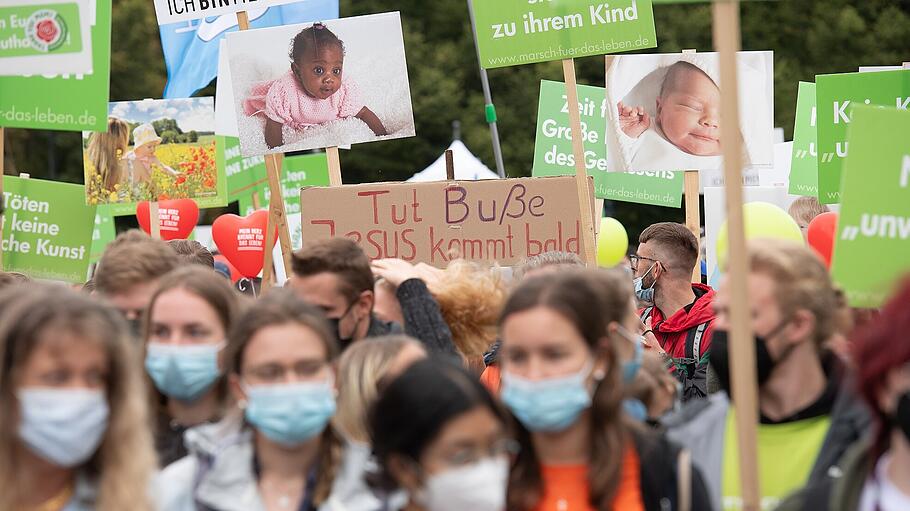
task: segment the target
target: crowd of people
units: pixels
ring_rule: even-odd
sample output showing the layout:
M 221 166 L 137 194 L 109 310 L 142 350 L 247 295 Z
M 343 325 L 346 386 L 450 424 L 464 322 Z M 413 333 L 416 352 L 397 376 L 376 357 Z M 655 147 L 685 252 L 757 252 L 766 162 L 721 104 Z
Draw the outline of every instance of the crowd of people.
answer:
M 731 511 L 743 508 L 735 409 L 730 390 L 730 286 L 724 279 L 716 290 L 691 280 L 699 258 L 699 241 L 683 224 L 659 223 L 645 229 L 627 263 L 611 269 L 589 269 L 573 254 L 545 253 L 510 271 L 457 260 L 443 270 L 396 260 L 370 261 L 356 244 L 344 238 L 312 243 L 294 254 L 289 281 L 254 298 L 240 292 L 215 267 L 212 254 L 196 242 L 154 240 L 137 231 L 122 233 L 106 250 L 91 281 L 79 290 L 0 273 L 0 510 L 81 511 L 504 511 Z M 758 376 L 758 461 L 762 510 L 896 511 L 910 509 L 910 345 L 899 334 L 910 329 L 910 280 L 902 285 L 888 305 L 876 312 L 849 310 L 820 258 L 810 248 L 791 242 L 760 239 L 749 244 L 747 281 Z

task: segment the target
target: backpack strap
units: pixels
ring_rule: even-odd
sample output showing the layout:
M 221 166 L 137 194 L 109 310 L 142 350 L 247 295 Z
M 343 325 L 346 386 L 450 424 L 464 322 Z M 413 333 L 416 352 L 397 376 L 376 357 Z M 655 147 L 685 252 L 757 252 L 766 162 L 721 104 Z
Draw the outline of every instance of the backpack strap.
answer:
M 640 315 L 640 320 L 643 324 L 651 315 L 654 307 L 650 305 L 650 307 L 645 308 Z
M 698 366 L 706 362 L 706 357 L 701 357 L 701 345 L 706 330 L 710 323 L 710 320 L 697 326 L 694 330 L 690 330 L 686 338 L 685 351 L 685 369 L 688 376 L 692 377 L 695 373 Z

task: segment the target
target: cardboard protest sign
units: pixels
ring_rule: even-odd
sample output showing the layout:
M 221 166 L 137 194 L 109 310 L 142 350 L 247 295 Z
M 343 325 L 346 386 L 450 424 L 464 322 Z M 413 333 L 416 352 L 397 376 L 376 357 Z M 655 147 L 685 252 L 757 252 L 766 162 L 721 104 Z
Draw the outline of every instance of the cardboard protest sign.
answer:
M 609 115 L 606 134 L 608 169 L 615 171 L 692 170 L 722 169 L 720 111 L 721 88 L 718 53 L 682 53 L 678 54 L 624 55 L 614 57 L 607 71 L 607 111 Z M 737 68 L 741 93 L 739 98 L 740 114 L 739 132 L 744 145 L 745 167 L 773 166 L 773 52 L 740 52 L 737 56 Z
M 657 46 L 657 41 L 651 0 L 621 0 L 610 2 L 587 0 L 555 0 L 541 1 L 515 0 L 471 0 L 474 8 L 477 39 L 481 65 L 485 68 L 494 68 L 653 48 Z
M 371 259 L 396 258 L 443 267 L 452 259 L 460 257 L 472 261 L 497 262 L 504 265 L 516 264 L 525 258 L 549 251 L 563 251 L 581 254 L 592 240 L 582 236 L 579 200 L 574 177 L 552 177 L 499 180 L 420 183 L 384 183 L 308 188 L 301 191 L 303 242 L 342 236 L 357 241 Z
M 90 263 L 96 263 L 101 257 L 108 244 L 112 242 L 116 236 L 116 229 L 113 218 L 107 207 L 102 206 L 96 208 L 95 222 L 92 237 L 92 242 L 90 252 Z
M 215 152 L 213 99 L 209 97 L 174 100 L 151 100 L 111 103 L 107 133 L 83 132 L 84 164 L 87 203 L 94 205 L 110 204 L 112 215 L 134 214 L 138 202 L 185 198 L 194 199 L 200 208 L 219 207 L 227 204 L 226 178 L 216 165 Z
M 106 116 L 109 98 L 111 20 L 111 0 L 91 0 L 86 2 L 90 7 L 84 17 L 86 21 L 85 33 L 90 35 L 90 70 L 81 74 L 68 74 L 59 70 L 33 76 L 0 76 L 0 126 L 20 128 L 79 131 L 86 130 L 105 131 L 107 124 Z
M 398 12 L 326 21 L 322 23 L 294 25 L 230 33 L 226 37 L 241 148 L 245 156 L 342 146 L 366 142 L 415 136 L 415 131 L 401 23 Z M 289 59 L 289 46 L 293 57 Z
M 902 277 L 910 273 L 910 137 L 910 112 L 862 106 L 856 106 L 853 111 L 847 138 L 850 145 L 849 155 L 844 158 L 844 174 L 842 203 L 833 256 L 832 277 L 845 291 L 851 307 L 873 308 L 882 306 Z
M 794 125 L 793 149 L 789 188 L 790 194 L 805 196 L 818 196 L 817 126 L 816 84 L 807 82 L 799 82 L 797 107 Z
M 841 203 L 841 184 L 843 163 L 848 154 L 847 132 L 851 121 L 851 108 L 855 105 L 870 105 L 896 107 L 905 111 L 910 105 L 910 70 L 901 70 L 870 73 L 852 73 L 829 75 L 820 75 L 816 77 L 817 104 L 820 114 L 817 121 L 818 145 L 818 173 L 819 201 L 823 204 Z
M 0 5 L 0 74 L 17 76 L 38 74 L 83 73 L 90 71 L 92 66 L 91 35 L 90 30 L 93 13 L 88 0 L 10 0 Z
M 95 213 L 95 207 L 85 205 L 83 186 L 71 184 L 7 176 L 3 176 L 3 195 L 6 207 L 3 217 L 2 240 L 3 270 L 21 272 L 33 278 L 56 280 L 74 283 L 84 282 L 90 261 Z
M 595 197 L 612 200 L 673 207 L 680 207 L 684 176 L 682 172 L 666 171 L 633 173 L 607 172 L 606 146 L 603 141 L 606 127 L 607 106 L 604 87 L 578 86 L 579 108 L 585 148 L 585 166 L 589 175 L 594 177 Z M 567 175 L 575 175 L 575 162 L 572 145 L 566 89 L 562 82 L 545 81 L 541 82 L 534 161 L 532 175 L 536 177 Z
M 293 219 L 297 217 L 300 212 L 300 189 L 305 187 L 329 185 L 328 164 L 325 153 L 287 157 L 283 158 L 281 177 L 281 187 L 290 228 Z M 251 194 L 241 195 L 238 201 L 240 213 L 244 216 L 255 210 Z M 271 191 L 268 186 L 262 186 L 255 188 L 260 207 L 264 207 L 270 203 Z M 265 177 L 264 165 L 260 174 Z M 293 235 L 293 229 L 290 230 Z

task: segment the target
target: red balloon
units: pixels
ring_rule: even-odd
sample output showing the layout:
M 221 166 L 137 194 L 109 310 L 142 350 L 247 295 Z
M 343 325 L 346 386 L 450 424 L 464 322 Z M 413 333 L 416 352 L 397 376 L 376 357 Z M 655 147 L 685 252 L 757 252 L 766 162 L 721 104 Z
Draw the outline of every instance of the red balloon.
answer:
M 245 277 L 251 278 L 257 276 L 263 268 L 267 226 L 269 213 L 266 209 L 251 213 L 246 218 L 231 214 L 222 215 L 214 221 L 212 229 L 212 237 L 218 249 L 239 272 Z M 274 233 L 271 250 L 277 241 L 277 227 Z
M 192 232 L 198 222 L 199 210 L 198 206 L 193 199 L 177 199 L 175 200 L 164 200 L 158 202 L 160 235 L 163 240 L 186 239 Z M 150 213 L 150 204 L 147 200 L 138 204 L 136 215 L 140 226 L 146 233 L 151 234 Z
M 829 269 L 831 266 L 832 258 L 835 241 L 838 218 L 838 213 L 834 212 L 827 212 L 819 215 L 814 218 L 809 225 L 807 231 L 807 239 L 808 243 L 824 260 Z
M 230 279 L 232 283 L 235 283 L 243 277 L 243 276 L 231 262 L 222 254 L 218 254 L 214 256 L 214 261 L 224 263 L 228 268 L 230 272 Z

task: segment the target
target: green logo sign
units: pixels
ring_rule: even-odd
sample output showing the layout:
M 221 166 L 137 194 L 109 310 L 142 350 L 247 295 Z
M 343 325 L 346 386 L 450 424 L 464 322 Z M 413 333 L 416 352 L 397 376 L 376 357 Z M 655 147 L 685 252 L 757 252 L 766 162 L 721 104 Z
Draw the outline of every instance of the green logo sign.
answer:
M 3 176 L 3 192 L 6 208 L 3 218 L 2 238 L 3 270 L 22 272 L 34 278 L 57 280 L 76 283 L 85 281 L 90 260 L 95 214 L 95 208 L 84 204 L 84 186 L 42 180 Z
M 882 305 L 901 278 L 910 272 L 910 137 L 910 112 L 862 106 L 857 106 L 853 110 L 849 135 L 850 151 L 844 162 L 843 197 L 833 258 L 832 276 L 846 291 L 849 303 L 853 307 L 875 308 Z
M 91 255 L 90 261 L 93 263 L 99 261 L 108 244 L 112 242 L 116 236 L 116 230 L 113 218 L 107 206 L 97 206 L 94 227 L 92 236 Z
M 41 5 L 20 5 L 9 7 L 0 7 L 0 58 L 9 57 L 40 56 L 52 53 L 60 54 L 67 53 L 76 53 L 82 51 L 82 38 L 80 30 L 79 5 L 75 3 L 57 3 Z
M 797 109 L 795 119 L 789 190 L 790 194 L 802 196 L 818 196 L 817 128 L 816 91 L 816 84 L 807 82 L 799 82 Z
M 286 157 L 283 161 L 281 180 L 282 194 L 284 199 L 287 218 L 298 216 L 301 211 L 300 188 L 314 186 L 328 186 L 329 182 L 327 158 L 325 153 Z M 267 208 L 271 195 L 267 181 L 256 189 L 260 208 Z M 239 202 L 240 214 L 244 216 L 255 210 L 251 194 L 240 195 Z M 262 179 L 267 179 L 264 165 L 261 173 Z
M 216 162 L 218 169 L 226 175 L 228 196 L 228 202 L 233 202 L 244 198 L 248 199 L 261 187 L 266 185 L 266 170 L 264 157 L 260 156 L 246 157 L 241 156 L 239 138 L 216 135 Z
M 37 129 L 76 131 L 106 131 L 109 92 L 111 21 L 111 0 L 94 0 L 95 18 L 91 30 L 92 72 L 84 75 L 32 76 L 0 76 L 0 126 Z M 64 20 L 67 33 L 62 46 L 52 51 L 59 53 L 66 51 L 82 51 L 77 3 L 54 4 L 54 9 Z M 0 56 L 6 56 L 4 42 L 9 40 L 3 36 L 12 27 L 5 11 L 24 7 L 0 8 L 0 20 L 6 20 L 6 29 L 0 23 Z M 36 38 L 44 37 L 53 45 L 52 26 L 38 21 L 36 25 Z
M 853 73 L 830 75 L 820 75 L 816 77 L 818 117 L 818 175 L 819 199 L 822 204 L 841 203 L 841 184 L 843 163 L 848 154 L 849 145 L 846 139 L 848 128 L 851 124 L 851 110 L 854 105 L 869 105 L 893 107 L 903 110 L 910 108 L 910 70 L 903 70 L 872 73 Z
M 588 56 L 655 48 L 657 43 L 651 0 L 618 0 L 610 2 L 591 0 L 471 0 L 473 4 L 481 65 L 485 68 L 494 68 Z
M 607 149 L 604 139 L 607 123 L 607 102 L 604 88 L 579 85 L 578 91 L 582 133 L 586 170 L 594 179 L 596 197 L 612 200 L 673 207 L 680 207 L 685 173 L 670 170 L 654 172 L 608 172 Z M 536 177 L 570 175 L 575 173 L 575 158 L 573 152 L 566 88 L 564 82 L 542 81 L 541 86 L 534 159 L 532 175 Z

